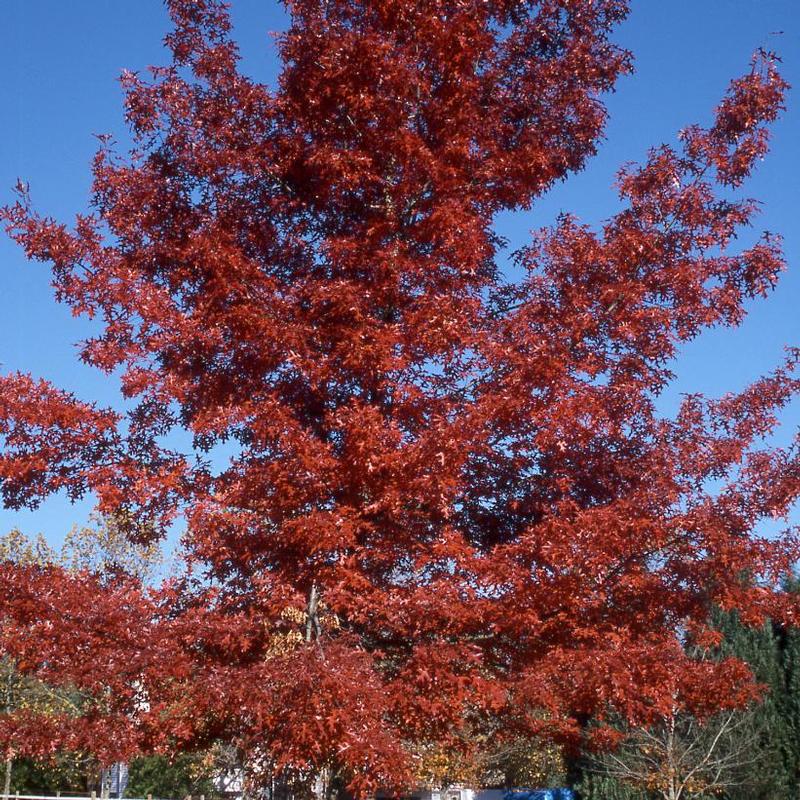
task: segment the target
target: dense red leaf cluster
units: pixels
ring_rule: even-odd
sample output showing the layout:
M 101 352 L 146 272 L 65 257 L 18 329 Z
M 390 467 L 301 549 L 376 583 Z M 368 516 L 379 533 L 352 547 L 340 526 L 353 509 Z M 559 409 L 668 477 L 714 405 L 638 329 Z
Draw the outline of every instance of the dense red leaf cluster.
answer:
M 757 204 L 734 193 L 763 154 L 786 87 L 768 53 L 732 84 L 709 128 L 687 127 L 677 147 L 663 146 L 619 174 L 622 210 L 596 231 L 565 215 L 517 254 L 518 281 L 502 271 L 492 220 L 497 211 L 528 207 L 556 181 L 581 168 L 603 132 L 601 95 L 630 64 L 608 36 L 627 11 L 623 0 L 291 0 L 291 28 L 279 39 L 283 71 L 274 90 L 241 74 L 226 7 L 215 0 L 169 0 L 173 61 L 149 77 L 125 73 L 126 114 L 136 145 L 125 157 L 106 141 L 94 162 L 93 211 L 70 228 L 35 213 L 25 195 L 2 213 L 10 232 L 32 258 L 51 263 L 58 300 L 102 322 L 102 333 L 82 345 L 83 361 L 120 378 L 130 409 L 125 415 L 97 408 L 25 375 L 2 377 L 0 489 L 9 506 L 33 505 L 52 491 L 95 492 L 102 510 L 137 522 L 131 536 L 160 536 L 176 518 L 185 519 L 189 572 L 151 597 L 117 582 L 92 589 L 92 578 L 4 566 L 3 647 L 25 662 L 34 636 L 39 654 L 28 666 L 51 680 L 85 685 L 117 717 L 101 747 L 225 739 L 297 773 L 338 764 L 358 791 L 408 779 L 412 741 L 457 741 L 491 717 L 504 731 L 576 736 L 585 720 L 615 710 L 636 721 L 671 711 L 676 703 L 701 711 L 750 697 L 747 669 L 733 662 L 691 661 L 682 644 L 713 642 L 704 627 L 711 604 L 740 609 L 746 620 L 794 613 L 775 587 L 797 557 L 795 534 L 763 536 L 761 521 L 785 514 L 800 492 L 799 452 L 763 444 L 798 387 L 795 352 L 771 375 L 720 401 L 689 395 L 671 420 L 654 409 L 680 345 L 710 326 L 739 324 L 747 299 L 768 293 L 784 264 L 775 236 L 738 251 L 735 234 L 752 221 Z M 0 733 L 17 748 L 24 721 L 5 717 Z M 183 453 L 170 432 L 189 431 L 195 447 Z M 71 744 L 49 729 L 36 747 Z M 236 454 L 220 467 L 219 446 Z

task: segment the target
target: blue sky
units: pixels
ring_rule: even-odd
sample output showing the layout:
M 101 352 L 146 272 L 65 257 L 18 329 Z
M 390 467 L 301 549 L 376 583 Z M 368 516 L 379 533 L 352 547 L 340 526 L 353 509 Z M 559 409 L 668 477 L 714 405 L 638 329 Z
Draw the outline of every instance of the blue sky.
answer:
M 700 391 L 715 395 L 739 389 L 781 361 L 784 344 L 800 345 L 800 116 L 800 0 L 633 0 L 632 14 L 615 39 L 636 54 L 636 75 L 623 79 L 609 100 L 610 122 L 599 153 L 584 172 L 559 185 L 526 214 L 504 214 L 497 222 L 498 230 L 516 246 L 525 243 L 530 229 L 551 223 L 560 211 L 570 211 L 590 223 L 598 223 L 619 208 L 612 185 L 617 168 L 626 161 L 641 160 L 649 146 L 674 139 L 675 132 L 690 122 L 706 123 L 731 78 L 746 70 L 751 53 L 761 45 L 781 53 L 785 77 L 798 88 L 789 95 L 788 110 L 775 129 L 772 152 L 745 191 L 765 202 L 758 227 L 783 233 L 789 268 L 775 294 L 755 304 L 741 329 L 710 331 L 688 346 L 674 367 L 679 377 L 661 402 L 667 412 L 681 392 Z M 0 38 L 0 107 L 4 111 L 0 135 L 0 203 L 11 199 L 11 188 L 19 176 L 30 183 L 34 205 L 43 212 L 67 220 L 87 206 L 90 179 L 89 164 L 97 143 L 92 134 L 110 132 L 125 142 L 118 75 L 123 68 L 138 69 L 167 60 L 160 41 L 167 30 L 167 15 L 160 0 L 3 0 Z M 75 357 L 75 343 L 88 332 L 87 322 L 72 319 L 67 310 L 54 304 L 45 266 L 26 263 L 19 249 L 0 237 L 0 369 L 28 371 L 102 404 L 117 400 L 115 381 L 83 367 Z M 282 29 L 286 18 L 276 0 L 232 0 L 235 34 L 241 45 L 245 71 L 262 81 L 274 81 L 278 68 L 270 32 Z M 41 532 L 57 543 L 74 522 L 84 522 L 91 508 L 91 500 L 75 506 L 55 497 L 35 512 L 0 511 L 0 532 L 16 525 L 28 533 Z M 800 422 L 800 409 L 791 408 L 781 438 L 787 440 Z

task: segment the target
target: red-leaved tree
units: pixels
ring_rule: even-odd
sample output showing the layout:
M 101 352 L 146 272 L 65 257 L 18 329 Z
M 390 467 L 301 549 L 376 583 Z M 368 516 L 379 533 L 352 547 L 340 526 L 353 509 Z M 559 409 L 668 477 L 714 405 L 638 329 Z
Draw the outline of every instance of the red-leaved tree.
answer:
M 175 522 L 185 524 L 186 574 L 134 603 L 137 635 L 121 639 L 130 660 L 87 660 L 81 647 L 86 606 L 80 579 L 64 575 L 62 622 L 30 629 L 65 663 L 72 652 L 85 670 L 32 662 L 49 680 L 92 678 L 94 689 L 130 702 L 111 704 L 141 746 L 191 747 L 214 739 L 232 743 L 252 767 L 301 780 L 333 769 L 357 792 L 411 781 L 420 747 L 465 748 L 488 735 L 578 738 L 586 721 L 613 713 L 643 723 L 685 708 L 701 715 L 752 697 L 748 670 L 736 661 L 692 660 L 684 644 L 713 644 L 706 622 L 711 604 L 739 610 L 746 621 L 794 614 L 775 586 L 798 556 L 794 533 L 763 536 L 761 521 L 785 514 L 800 493 L 799 451 L 762 445 L 797 388 L 796 355 L 741 393 L 717 399 L 688 395 L 673 419 L 654 409 L 680 345 L 712 326 L 736 326 L 748 299 L 769 292 L 783 265 L 778 239 L 768 236 L 743 251 L 734 246 L 737 231 L 751 222 L 757 204 L 735 192 L 767 148 L 767 124 L 777 118 L 786 86 L 767 53 L 731 85 L 708 128 L 692 127 L 618 176 L 622 210 L 596 231 L 565 215 L 516 254 L 518 280 L 503 270 L 492 218 L 500 211 L 526 207 L 592 156 L 606 117 L 600 98 L 631 65 L 608 37 L 627 10 L 622 0 L 290 0 L 291 26 L 278 42 L 283 68 L 276 89 L 241 74 L 226 7 L 217 0 L 169 0 L 171 65 L 122 77 L 134 150 L 124 155 L 107 141 L 95 158 L 92 210 L 69 228 L 33 211 L 26 192 L 2 213 L 10 234 L 32 258 L 50 263 L 58 300 L 101 322 L 101 333 L 81 345 L 82 361 L 120 378 L 128 412 L 103 409 L 22 373 L 0 378 L 0 489 L 8 507 L 34 506 L 53 491 L 96 495 L 101 512 L 128 521 L 132 538 L 158 538 Z M 5 647 L 22 651 L 20 593 L 34 592 L 40 572 L 7 566 L 2 580 L 17 592 L 0 600 Z M 110 607 L 103 636 L 133 621 Z M 0 734 L 13 747 L 14 727 L 5 725 Z

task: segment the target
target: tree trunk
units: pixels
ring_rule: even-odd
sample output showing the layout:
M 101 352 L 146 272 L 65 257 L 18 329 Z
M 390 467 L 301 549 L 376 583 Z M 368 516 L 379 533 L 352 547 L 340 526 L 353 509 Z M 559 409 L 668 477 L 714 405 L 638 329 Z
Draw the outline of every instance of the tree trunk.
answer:
M 10 795 L 13 760 L 9 755 L 5 761 L 4 781 L 3 790 L 3 796 L 4 800 L 8 800 Z
M 319 637 L 321 631 L 318 616 L 318 608 L 320 596 L 318 584 L 314 582 L 311 587 L 309 595 L 307 607 L 306 636 L 306 642 L 311 642 L 313 636 Z
M 3 663 L 7 670 L 5 678 L 5 709 L 6 715 L 10 713 L 12 708 L 14 677 L 13 662 L 4 658 Z M 7 752 L 5 761 L 3 797 L 7 800 L 10 794 L 13 760 L 12 754 Z
M 323 767 L 319 772 L 314 780 L 312 790 L 315 800 L 331 800 L 331 768 Z
M 680 787 L 676 786 L 674 781 L 670 781 L 670 784 L 667 791 L 663 792 L 665 800 L 680 800 L 681 795 L 682 791 Z

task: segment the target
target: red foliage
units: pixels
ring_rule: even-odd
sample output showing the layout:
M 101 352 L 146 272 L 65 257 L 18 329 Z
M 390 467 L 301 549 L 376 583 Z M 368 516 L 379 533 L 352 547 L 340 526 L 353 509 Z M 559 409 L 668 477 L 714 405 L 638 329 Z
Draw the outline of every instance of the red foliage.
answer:
M 110 627 L 132 625 L 129 665 L 99 658 L 91 668 L 116 693 L 146 683 L 151 711 L 137 720 L 148 744 L 225 737 L 299 772 L 338 763 L 359 791 L 408 777 L 407 741 L 457 738 L 465 720 L 501 714 L 508 727 L 574 736 L 582 720 L 613 708 L 633 719 L 649 719 L 679 702 L 697 710 L 750 696 L 743 666 L 692 662 L 678 643 L 681 635 L 702 638 L 710 604 L 740 609 L 746 619 L 793 614 L 775 587 L 798 555 L 794 534 L 763 537 L 760 521 L 784 514 L 800 493 L 799 453 L 763 447 L 779 411 L 797 392 L 796 357 L 742 393 L 715 401 L 689 395 L 674 420 L 658 417 L 653 402 L 671 378 L 668 365 L 680 345 L 710 326 L 740 323 L 746 299 L 769 292 L 783 265 L 775 236 L 737 253 L 730 245 L 757 210 L 754 201 L 730 198 L 766 149 L 768 124 L 778 116 L 785 87 L 770 56 L 762 53 L 727 93 L 710 128 L 686 128 L 680 149 L 663 146 L 619 174 L 623 210 L 596 232 L 566 215 L 517 255 L 523 278 L 511 283 L 498 266 L 493 214 L 526 206 L 592 155 L 606 116 L 599 97 L 630 64 L 606 37 L 626 12 L 623 0 L 488 0 L 478 3 L 443 0 L 292 0 L 292 26 L 279 42 L 284 69 L 275 91 L 240 74 L 225 6 L 215 0 L 170 0 L 172 65 L 122 77 L 136 149 L 124 159 L 106 143 L 94 163 L 94 211 L 70 229 L 33 213 L 26 197 L 3 213 L 10 232 L 32 258 L 50 262 L 59 299 L 104 323 L 101 335 L 83 344 L 82 359 L 105 371 L 119 370 L 133 408 L 125 421 L 21 375 L 2 379 L 0 485 L 7 505 L 33 504 L 52 490 L 95 491 L 106 511 L 122 510 L 157 534 L 183 514 L 191 574 L 155 601 L 139 598 L 147 624 L 116 615 L 117 588 L 97 606 Z M 81 670 L 80 614 L 36 633 L 69 676 Z M 194 435 L 194 453 L 165 448 L 162 438 L 177 428 Z M 203 454 L 229 441 L 239 446 L 229 465 L 215 469 Z M 85 601 L 66 589 L 58 600 L 71 615 Z
M 42 689 L 30 691 L 9 709 L 5 705 L 0 716 L 0 741 L 14 757 L 49 757 L 59 750 L 90 751 L 107 764 L 137 752 L 140 746 L 139 726 L 147 718 L 146 677 L 157 661 L 158 644 L 154 625 L 154 607 L 142 597 L 140 587 L 116 582 L 102 583 L 94 575 L 71 575 L 54 566 L 0 564 L 0 577 L 4 590 L 0 598 L 0 652 L 15 665 L 20 674 L 34 676 L 43 683 Z

